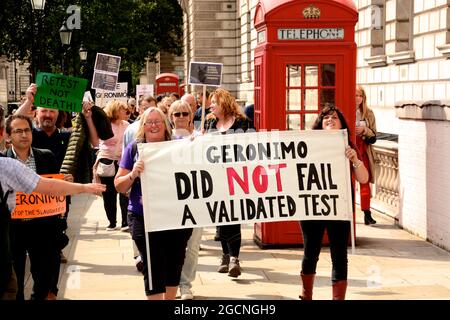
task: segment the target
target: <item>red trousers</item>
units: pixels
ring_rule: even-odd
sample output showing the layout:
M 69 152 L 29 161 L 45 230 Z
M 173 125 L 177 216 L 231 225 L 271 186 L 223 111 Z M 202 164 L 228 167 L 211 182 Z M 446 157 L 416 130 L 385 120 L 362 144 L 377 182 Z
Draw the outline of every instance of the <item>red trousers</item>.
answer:
M 361 209 L 362 211 L 366 210 L 370 210 L 370 201 L 371 197 L 370 182 L 371 178 L 370 167 L 369 159 L 367 153 L 367 146 L 364 141 L 361 137 L 357 136 L 356 139 L 357 149 L 358 147 L 360 157 L 363 162 L 364 166 L 366 167 L 369 172 L 369 180 L 367 183 L 361 184 L 360 182 L 360 203 Z

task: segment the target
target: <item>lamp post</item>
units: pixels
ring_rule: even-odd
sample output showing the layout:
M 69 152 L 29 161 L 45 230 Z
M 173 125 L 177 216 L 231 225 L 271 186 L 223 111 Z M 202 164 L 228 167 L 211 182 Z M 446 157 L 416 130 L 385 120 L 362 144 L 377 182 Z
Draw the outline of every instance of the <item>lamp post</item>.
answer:
M 82 42 L 79 49 L 79 55 L 81 63 L 81 76 L 84 77 L 86 65 L 87 56 L 88 52 L 86 48 L 84 46 Z
M 31 22 L 32 28 L 32 33 L 31 54 L 30 65 L 31 81 L 34 82 L 36 74 L 37 64 L 35 60 L 36 52 L 35 35 L 35 10 L 42 11 L 44 10 L 46 0 L 30 0 L 30 1 L 32 8 L 32 24 Z M 39 33 L 39 26 L 37 26 L 36 29 L 37 29 L 37 33 Z M 38 24 L 38 18 L 36 18 L 36 24 Z M 38 62 L 39 60 L 40 56 L 38 54 Z M 37 37 L 39 35 L 37 34 L 36 34 Z
M 63 48 L 64 54 L 63 52 L 62 71 L 63 75 L 65 72 L 65 67 L 67 63 L 66 60 L 67 52 L 69 48 L 71 40 L 72 32 L 72 30 L 68 29 L 66 26 L 65 21 L 64 21 L 61 28 L 59 30 L 60 37 Z
M 32 7 L 33 10 L 42 10 L 44 9 L 46 0 L 30 0 Z

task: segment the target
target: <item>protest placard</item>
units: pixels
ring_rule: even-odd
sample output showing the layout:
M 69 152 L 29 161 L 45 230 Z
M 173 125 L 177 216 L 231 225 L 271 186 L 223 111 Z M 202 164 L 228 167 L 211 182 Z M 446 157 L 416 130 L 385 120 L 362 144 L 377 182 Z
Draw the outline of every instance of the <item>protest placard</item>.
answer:
M 81 112 L 82 108 L 82 101 L 87 84 L 88 81 L 85 79 L 57 74 L 39 72 L 36 78 L 36 82 L 38 89 L 34 100 L 34 104 L 39 107 L 55 109 L 71 112 Z
M 26 194 L 21 192 L 16 192 L 16 207 L 12 214 L 12 219 L 31 219 L 52 216 L 65 213 L 66 209 L 66 196 L 55 196 L 45 195 L 34 192 L 30 194 Z M 45 177 L 63 180 L 65 174 L 49 174 L 41 176 Z
M 91 88 L 103 90 L 108 91 L 114 91 L 118 80 L 118 75 L 120 68 L 121 57 L 102 53 L 97 53 L 94 70 Z
M 145 227 L 147 232 L 161 230 L 273 221 L 300 220 L 352 220 L 352 203 L 349 162 L 345 155 L 345 147 L 347 143 L 347 132 L 343 130 L 327 131 L 283 131 L 222 135 L 208 134 L 193 140 L 187 139 L 167 142 L 138 144 L 140 158 L 144 160 L 145 169 L 141 176 Z
M 189 84 L 194 85 L 217 86 L 217 87 L 221 85 L 222 71 L 223 65 L 219 63 L 203 62 L 190 62 L 189 71 Z
M 95 64 L 94 66 L 94 70 L 101 71 L 108 73 L 111 73 L 118 74 L 120 67 L 121 57 L 102 53 L 97 53 Z
M 108 102 L 113 100 L 117 100 L 122 101 L 126 104 L 128 99 L 128 94 L 127 96 L 128 88 L 128 83 L 126 82 L 120 82 L 119 84 L 118 82 L 114 91 L 112 91 L 96 90 L 95 100 L 95 104 L 101 108 L 105 107 Z
M 136 85 L 136 100 L 139 101 L 140 96 L 145 95 L 143 94 L 148 94 L 152 96 L 154 95 L 154 88 L 153 84 L 145 84 L 141 85 Z

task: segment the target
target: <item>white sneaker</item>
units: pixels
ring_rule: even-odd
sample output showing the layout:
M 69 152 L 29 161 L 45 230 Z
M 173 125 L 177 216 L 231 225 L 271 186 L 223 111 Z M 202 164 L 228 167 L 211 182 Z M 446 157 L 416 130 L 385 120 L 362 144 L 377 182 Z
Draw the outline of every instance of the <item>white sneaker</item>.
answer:
M 181 287 L 180 288 L 180 295 L 181 300 L 193 300 L 194 298 L 194 297 L 191 290 L 189 288 Z

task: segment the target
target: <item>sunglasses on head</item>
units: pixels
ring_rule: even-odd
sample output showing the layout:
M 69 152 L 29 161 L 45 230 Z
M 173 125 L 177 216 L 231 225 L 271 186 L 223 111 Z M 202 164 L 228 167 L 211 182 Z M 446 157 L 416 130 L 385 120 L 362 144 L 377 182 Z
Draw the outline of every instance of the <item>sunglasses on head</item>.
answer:
M 189 116 L 189 112 L 174 112 L 173 115 L 175 117 L 180 117 L 182 115 L 183 117 L 187 117 Z

